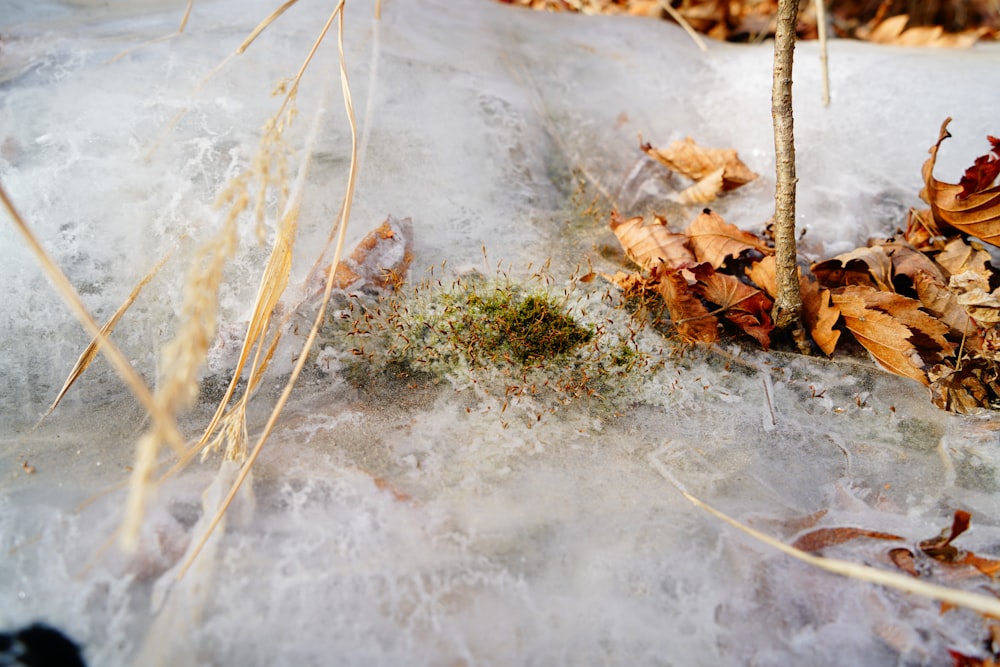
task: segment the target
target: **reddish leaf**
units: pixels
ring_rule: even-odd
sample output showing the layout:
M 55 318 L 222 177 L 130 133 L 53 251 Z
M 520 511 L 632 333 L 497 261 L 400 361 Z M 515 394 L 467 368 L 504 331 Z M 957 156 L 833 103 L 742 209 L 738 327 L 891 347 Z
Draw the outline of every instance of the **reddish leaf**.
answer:
M 938 560 L 946 562 L 956 562 L 961 552 L 950 543 L 968 529 L 972 515 L 964 510 L 955 510 L 952 526 L 949 529 L 945 529 L 940 536 L 919 542 L 919 547 L 926 554 Z
M 974 164 L 966 170 L 959 184 L 962 188 L 959 198 L 964 199 L 970 195 L 990 187 L 1000 173 L 1000 160 L 996 153 L 1000 153 L 1000 149 L 998 149 L 993 137 L 989 137 L 993 147 L 993 152 L 976 158 Z
M 860 537 L 884 540 L 903 540 L 903 537 L 891 534 L 852 527 L 837 527 L 835 528 L 821 528 L 805 534 L 796 539 L 792 546 L 803 551 L 816 552 L 828 547 L 838 545 Z
M 908 549 L 904 548 L 893 548 L 888 553 L 890 560 L 900 569 L 915 577 L 919 577 L 920 575 L 916 565 L 914 553 Z
M 975 192 L 963 195 L 963 185 L 944 183 L 934 178 L 933 173 L 939 148 L 944 139 L 950 137 L 947 127 L 951 119 L 947 118 L 942 125 L 937 143 L 929 149 L 931 156 L 924 164 L 922 170 L 925 185 L 920 194 L 921 198 L 930 204 L 934 217 L 938 222 L 950 225 L 965 233 L 969 234 L 994 245 L 1000 242 L 1000 186 L 989 187 Z
M 770 315 L 772 303 L 762 291 L 749 286 L 733 276 L 716 272 L 706 265 L 701 265 L 694 272 L 699 281 L 695 288 L 707 301 L 718 306 L 723 312 L 724 317 L 756 340 L 766 351 L 770 344 L 770 336 L 773 326 Z

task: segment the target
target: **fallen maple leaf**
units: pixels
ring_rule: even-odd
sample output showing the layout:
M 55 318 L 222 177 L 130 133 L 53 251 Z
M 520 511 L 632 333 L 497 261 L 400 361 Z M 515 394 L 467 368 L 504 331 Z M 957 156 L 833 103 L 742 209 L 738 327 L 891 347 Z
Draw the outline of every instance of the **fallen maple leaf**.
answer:
M 966 194 L 963 185 L 944 183 L 934 178 L 933 173 L 938 151 L 942 142 L 951 135 L 946 128 L 952 119 L 948 117 L 941 126 L 938 140 L 929 151 L 931 156 L 924 164 L 922 170 L 925 185 L 920 194 L 921 198 L 930 204 L 934 217 L 938 222 L 950 225 L 963 232 L 993 245 L 1000 243 L 1000 185 Z
M 924 363 L 916 349 L 910 341 L 913 332 L 904 324 L 885 312 L 868 306 L 865 298 L 880 292 L 869 287 L 855 286 L 847 286 L 832 293 L 832 303 L 839 308 L 846 327 L 879 364 L 893 373 L 914 379 L 926 385 L 930 383 L 923 369 Z
M 668 148 L 655 148 L 648 143 L 642 143 L 641 148 L 648 155 L 663 164 L 669 169 L 697 181 L 697 191 L 680 196 L 689 198 L 691 202 L 704 203 L 713 199 L 721 191 L 732 190 L 757 178 L 757 174 L 751 170 L 739 159 L 737 151 L 733 149 L 716 149 L 699 147 L 691 137 L 673 143 Z M 721 169 L 721 175 L 717 173 Z
M 992 149 L 991 153 L 978 157 L 972 166 L 967 169 L 959 184 L 963 187 L 959 198 L 964 198 L 988 188 L 995 182 L 1000 171 L 1000 140 L 992 136 L 988 136 Z
M 624 219 L 616 211 L 612 211 L 609 224 L 629 258 L 644 270 L 648 270 L 655 266 L 663 265 L 669 268 L 673 268 L 697 262 L 695 256 L 688 247 L 688 237 L 683 234 L 671 232 L 662 218 L 657 217 L 654 221 L 647 223 L 641 216 Z
M 704 343 L 715 343 L 718 339 L 718 319 L 709 312 L 679 269 L 654 269 L 653 276 L 657 281 L 658 290 L 666 305 L 673 323 L 679 335 L 688 341 Z
M 755 250 L 766 255 L 773 254 L 773 250 L 761 239 L 755 235 L 726 222 L 717 214 L 705 208 L 684 232 L 690 240 L 690 246 L 699 262 L 708 262 L 715 268 L 719 268 L 730 257 L 736 257 L 747 250 Z

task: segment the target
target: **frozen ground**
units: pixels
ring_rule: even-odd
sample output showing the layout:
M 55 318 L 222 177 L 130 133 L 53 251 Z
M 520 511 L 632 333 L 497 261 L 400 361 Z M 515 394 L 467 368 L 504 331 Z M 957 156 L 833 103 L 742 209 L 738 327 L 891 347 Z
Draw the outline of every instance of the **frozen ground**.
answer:
M 822 573 L 777 554 L 689 505 L 657 470 L 660 463 L 695 494 L 778 539 L 793 541 L 808 515 L 827 509 L 820 526 L 860 526 L 921 540 L 937 533 L 959 507 L 973 512 L 973 529 L 960 543 L 982 555 L 1000 555 L 1000 460 L 994 419 L 950 417 L 932 407 L 922 388 L 863 364 L 794 359 L 727 348 L 721 354 L 672 357 L 609 404 L 579 400 L 536 422 L 526 404 L 500 416 L 499 400 L 451 382 L 352 381 L 337 369 L 308 372 L 254 473 L 252 488 L 185 579 L 175 585 L 170 571 L 199 529 L 203 500 L 234 472 L 212 460 L 160 489 L 137 556 L 99 551 L 121 519 L 122 491 L 143 415 L 100 361 L 47 423 L 30 432 L 87 341 L 9 224 L 0 227 L 5 305 L 0 314 L 0 541 L 0 627 L 45 619 L 81 640 L 93 665 L 160 664 L 665 664 L 943 664 L 948 647 L 975 654 L 986 634 L 975 614 Z M 718 203 L 727 220 L 756 231 L 769 216 L 773 189 L 769 105 L 771 47 L 712 45 L 705 55 L 671 25 L 641 20 L 533 14 L 479 0 L 385 0 L 381 23 L 373 23 L 371 2 L 349 5 L 347 53 L 362 133 L 362 160 L 351 234 L 354 240 L 390 214 L 414 219 L 414 279 L 444 260 L 458 272 L 489 258 L 518 268 L 550 258 L 557 283 L 589 258 L 604 271 L 616 268 L 593 250 L 610 239 L 599 219 L 579 215 L 597 192 L 627 211 L 662 210 L 680 227 L 695 214 L 662 202 L 679 184 L 644 167 L 636 134 L 660 144 L 689 135 L 709 146 L 733 146 L 762 178 Z M 176 28 L 183 2 L 146 2 L 118 12 L 81 3 L 6 2 L 0 27 L 0 181 L 99 318 L 107 318 L 157 258 L 177 244 L 183 257 L 219 221 L 213 198 L 254 153 L 260 126 L 278 105 L 270 90 L 296 71 L 331 4 L 300 2 L 212 81 L 201 83 L 273 6 L 273 2 L 198 1 L 184 37 L 114 56 Z M 966 52 L 916 51 L 837 42 L 831 45 L 832 107 L 821 107 L 816 45 L 799 45 L 795 75 L 801 223 L 807 252 L 830 255 L 893 229 L 918 198 L 921 165 L 944 117 L 955 116 L 936 173 L 952 181 L 997 131 L 995 79 L 1000 49 L 988 44 Z M 345 183 L 348 143 L 332 40 L 307 75 L 291 140 L 297 161 L 318 108 L 324 108 L 305 196 L 295 280 L 301 280 L 335 217 Z M 152 283 L 114 335 L 138 368 L 152 381 L 157 349 L 172 333 L 185 263 L 177 259 Z M 222 294 L 225 322 L 244 320 L 265 254 L 250 223 Z M 885 544 L 856 541 L 828 554 L 887 568 Z M 184 419 L 192 435 L 206 420 L 207 402 Z M 259 395 L 252 430 L 274 398 L 269 388 Z M 639 336 L 648 350 L 659 349 L 657 333 Z

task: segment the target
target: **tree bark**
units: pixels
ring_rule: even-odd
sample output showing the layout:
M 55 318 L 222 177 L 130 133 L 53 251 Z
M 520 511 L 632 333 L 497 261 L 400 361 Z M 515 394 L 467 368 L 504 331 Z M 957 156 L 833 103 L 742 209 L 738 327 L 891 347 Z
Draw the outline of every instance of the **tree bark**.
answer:
M 772 109 L 776 162 L 776 180 L 774 236 L 776 249 L 777 293 L 772 316 L 777 329 L 790 331 L 801 349 L 806 342 L 801 323 L 801 301 L 797 263 L 795 220 L 796 182 L 792 96 L 792 77 L 795 37 L 799 0 L 779 0 L 774 57 L 772 97 Z

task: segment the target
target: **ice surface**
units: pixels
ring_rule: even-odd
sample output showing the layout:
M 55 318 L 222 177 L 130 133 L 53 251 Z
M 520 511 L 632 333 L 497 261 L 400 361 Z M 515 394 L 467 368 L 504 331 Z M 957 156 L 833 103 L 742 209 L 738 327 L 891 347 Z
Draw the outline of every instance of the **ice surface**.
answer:
M 100 361 L 47 423 L 30 432 L 87 341 L 10 225 L 2 225 L 0 394 L 4 480 L 0 490 L 0 626 L 40 619 L 58 625 L 84 644 L 92 665 L 138 664 L 155 654 L 166 664 L 942 664 L 948 647 L 975 653 L 986 635 L 976 615 L 825 574 L 787 559 L 690 506 L 657 471 L 652 456 L 695 494 L 781 540 L 794 540 L 805 516 L 827 509 L 820 526 L 853 525 L 923 539 L 938 533 L 959 506 L 973 512 L 973 530 L 960 544 L 984 555 L 1000 551 L 997 436 L 994 419 L 949 417 L 931 406 L 922 388 L 861 363 L 834 364 L 737 350 L 671 359 L 609 403 L 579 400 L 536 422 L 527 401 L 501 416 L 501 399 L 453 382 L 350 381 L 333 350 L 328 370 L 307 372 L 254 473 L 253 490 L 185 579 L 173 585 L 172 573 L 233 470 L 206 463 L 160 488 L 136 556 L 99 551 L 120 521 L 124 482 L 143 414 Z M 726 220 L 757 231 L 771 214 L 770 45 L 697 48 L 676 27 L 651 21 L 528 13 L 482 0 L 386 0 L 381 22 L 373 23 L 371 3 L 350 3 L 346 52 L 361 130 L 361 167 L 350 235 L 355 241 L 389 214 L 414 220 L 414 279 L 444 259 L 457 273 L 488 260 L 519 267 L 553 258 L 551 273 L 561 285 L 579 262 L 614 271 L 593 249 L 609 239 L 602 223 L 579 215 L 596 192 L 630 212 L 658 209 L 681 227 L 696 213 L 662 201 L 682 184 L 647 168 L 636 137 L 661 144 L 690 135 L 705 145 L 733 146 L 762 179 L 718 202 Z M 157 349 L 173 335 L 187 259 L 221 220 L 212 200 L 255 152 L 262 125 L 279 103 L 269 92 L 296 71 L 330 6 L 300 2 L 209 82 L 204 79 L 273 8 L 273 2 L 198 2 L 183 38 L 133 48 L 175 29 L 184 3 L 148 2 L 113 11 L 45 2 L 6 3 L 0 29 L 0 181 L 99 319 L 106 319 L 157 259 L 173 248 L 176 256 L 149 286 L 114 336 L 147 379 L 156 378 Z M 816 46 L 802 43 L 797 51 L 795 92 L 800 184 L 799 214 L 808 252 L 830 254 L 891 231 L 918 200 L 921 165 L 944 117 L 955 116 L 936 173 L 953 180 L 997 130 L 992 80 L 1000 62 L 996 44 L 961 52 L 904 50 L 835 41 L 831 46 L 832 108 L 821 107 Z M 299 165 L 317 112 L 320 123 L 306 185 L 294 281 L 302 281 L 336 216 L 345 182 L 349 144 L 332 41 L 322 48 L 303 85 L 289 144 Z M 245 321 L 267 251 L 248 220 L 222 295 L 222 328 Z M 829 550 L 831 555 L 887 567 L 884 544 L 860 542 Z M 258 430 L 275 390 L 267 384 L 249 425 Z M 209 401 L 184 418 L 190 434 L 206 422 Z M 655 351 L 658 333 L 645 331 L 640 344 Z

